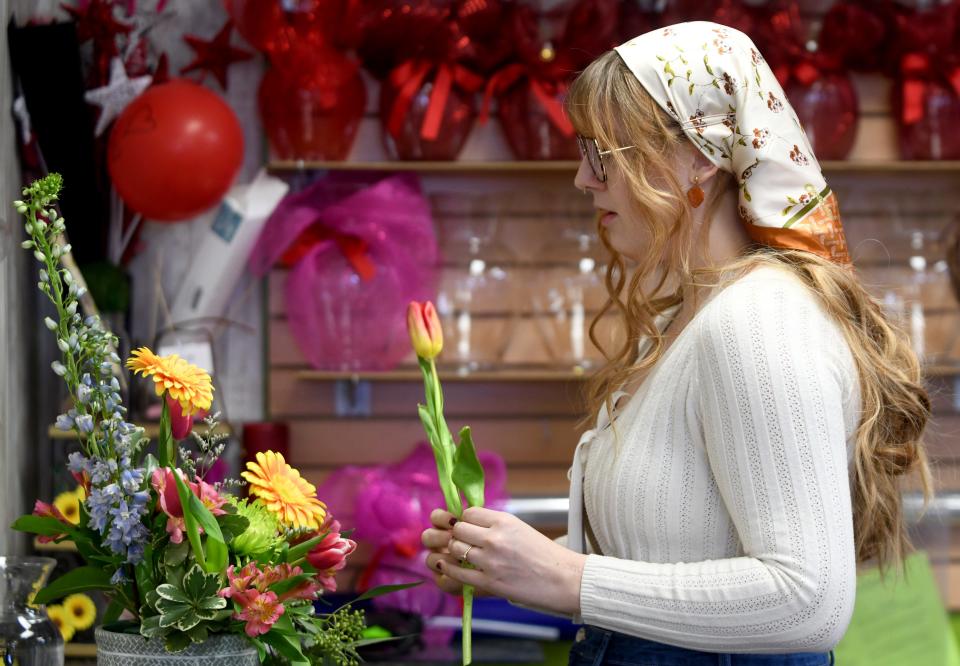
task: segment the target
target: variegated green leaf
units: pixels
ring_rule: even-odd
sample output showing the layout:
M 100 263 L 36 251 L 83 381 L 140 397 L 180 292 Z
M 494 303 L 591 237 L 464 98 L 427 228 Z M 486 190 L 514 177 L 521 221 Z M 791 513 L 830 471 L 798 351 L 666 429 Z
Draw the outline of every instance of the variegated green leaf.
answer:
M 159 597 L 168 601 L 183 603 L 189 603 L 189 599 L 183 591 L 171 584 L 166 583 L 159 585 L 156 589 L 156 593 Z

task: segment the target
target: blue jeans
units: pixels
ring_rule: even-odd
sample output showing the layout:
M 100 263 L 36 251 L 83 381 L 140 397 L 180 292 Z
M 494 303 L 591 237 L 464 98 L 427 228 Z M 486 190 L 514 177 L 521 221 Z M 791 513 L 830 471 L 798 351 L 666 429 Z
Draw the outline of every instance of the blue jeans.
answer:
M 749 654 L 709 653 L 672 646 L 587 625 L 585 639 L 574 643 L 571 649 L 568 666 L 831 666 L 834 662 L 832 653 Z

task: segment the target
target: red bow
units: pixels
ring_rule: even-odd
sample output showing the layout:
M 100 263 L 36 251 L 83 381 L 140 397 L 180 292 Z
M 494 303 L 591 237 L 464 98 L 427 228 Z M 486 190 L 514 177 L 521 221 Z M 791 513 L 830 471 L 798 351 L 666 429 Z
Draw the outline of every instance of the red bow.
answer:
M 404 61 L 389 73 L 389 83 L 397 89 L 398 93 L 391 107 L 387 127 L 391 135 L 398 137 L 401 131 L 404 119 L 417 92 L 428 75 L 436 70 L 436 75 L 427 110 L 420 131 L 421 137 L 426 140 L 436 140 L 447 102 L 453 85 L 469 92 L 476 92 L 483 87 L 483 79 L 461 65 L 444 62 L 440 63 L 419 59 Z
M 319 243 L 332 242 L 336 243 L 340 250 L 357 274 L 365 281 L 371 280 L 376 272 L 376 268 L 368 252 L 369 248 L 367 241 L 357 237 L 339 233 L 331 230 L 319 222 L 315 222 L 305 229 L 282 255 L 280 261 L 284 267 L 290 267 L 296 264 L 311 250 Z
M 828 72 L 842 71 L 842 63 L 835 54 L 816 52 L 795 53 L 793 62 L 782 62 L 774 67 L 774 74 L 782 86 L 786 88 L 791 80 L 795 80 L 805 86 L 810 86 Z
M 574 133 L 574 128 L 564 112 L 562 105 L 557 98 L 558 94 L 564 92 L 568 86 L 567 82 L 539 79 L 525 65 L 517 63 L 505 67 L 492 76 L 487 85 L 481 107 L 479 122 L 483 125 L 489 117 L 489 107 L 493 96 L 510 88 L 522 78 L 528 78 L 530 86 L 535 98 L 545 111 L 552 124 L 566 137 L 572 137 Z

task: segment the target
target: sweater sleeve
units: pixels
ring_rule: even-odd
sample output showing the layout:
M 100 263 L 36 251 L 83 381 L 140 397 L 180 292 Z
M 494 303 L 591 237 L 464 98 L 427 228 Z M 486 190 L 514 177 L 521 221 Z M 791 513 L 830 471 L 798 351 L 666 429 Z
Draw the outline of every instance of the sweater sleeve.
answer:
M 832 649 L 844 633 L 853 610 L 856 574 L 846 443 L 859 417 L 859 407 L 844 409 L 859 387 L 853 359 L 842 333 L 804 286 L 790 277 L 769 280 L 743 279 L 723 291 L 695 318 L 696 374 L 694 397 L 706 455 L 718 490 L 738 534 L 742 556 L 699 562 L 654 563 L 588 555 L 581 583 L 581 611 L 584 622 L 656 641 L 702 651 L 754 653 L 822 652 Z

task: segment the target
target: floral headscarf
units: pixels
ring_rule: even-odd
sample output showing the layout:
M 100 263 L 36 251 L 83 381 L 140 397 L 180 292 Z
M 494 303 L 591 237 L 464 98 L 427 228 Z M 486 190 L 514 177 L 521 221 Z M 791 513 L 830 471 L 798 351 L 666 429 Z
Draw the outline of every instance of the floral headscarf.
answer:
M 711 22 L 688 22 L 649 32 L 616 47 L 618 54 L 658 104 L 678 121 L 688 137 L 715 166 L 734 175 L 739 185 L 740 214 L 752 239 L 757 243 L 782 248 L 806 250 L 843 265 L 850 263 L 836 196 L 825 181 L 799 120 L 770 68 L 748 36 L 736 30 Z

